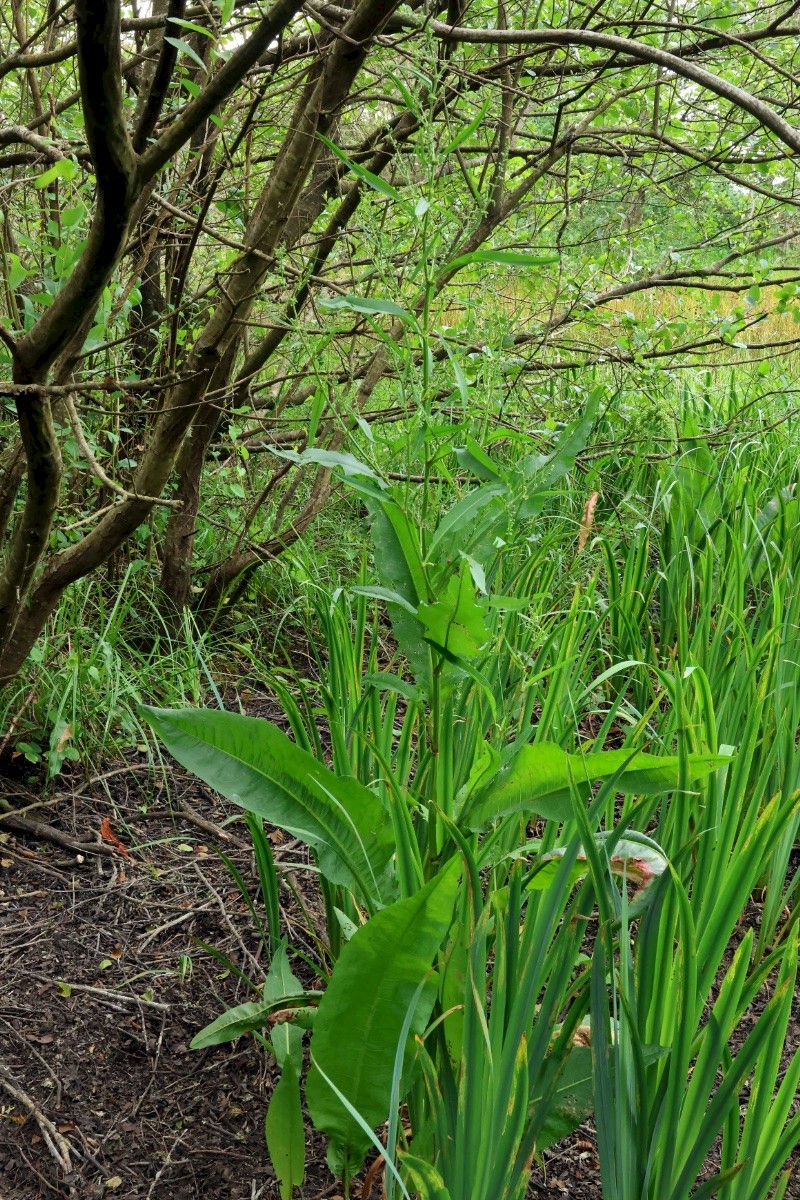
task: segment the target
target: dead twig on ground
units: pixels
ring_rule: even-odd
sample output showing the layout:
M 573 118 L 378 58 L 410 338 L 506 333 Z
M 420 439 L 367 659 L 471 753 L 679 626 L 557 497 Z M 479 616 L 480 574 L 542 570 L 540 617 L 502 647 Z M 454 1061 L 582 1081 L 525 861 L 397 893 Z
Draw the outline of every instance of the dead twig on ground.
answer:
M 199 814 L 184 799 L 179 799 L 178 803 L 181 810 L 190 822 L 202 831 L 231 845 L 246 852 L 250 848 L 245 842 Z
M 178 1145 L 182 1140 L 182 1135 L 179 1134 L 175 1139 L 172 1146 L 168 1152 L 162 1165 L 156 1173 L 151 1183 L 148 1191 L 146 1200 L 151 1200 L 157 1185 L 167 1167 L 171 1165 L 172 1159 L 172 1155 Z
M 224 922 L 238 944 L 244 955 L 251 965 L 257 976 L 263 973 L 263 969 L 246 946 L 240 934 L 231 921 L 224 902 L 219 893 L 202 873 L 197 862 L 192 864 L 195 871 L 207 889 L 214 897 Z
M 161 1053 L 166 1025 L 166 1012 L 162 1017 L 161 1025 L 157 1042 L 155 1055 L 149 1081 L 137 1100 L 132 1111 L 131 1120 L 135 1119 L 154 1083 L 158 1069 Z
M 60 1079 L 55 1073 L 46 1060 L 36 1049 L 27 1038 L 8 1021 L 0 1016 L 0 1021 L 10 1031 L 12 1035 L 18 1038 L 26 1048 L 26 1052 L 30 1054 L 38 1060 L 53 1083 L 56 1090 L 55 1105 L 56 1111 L 60 1110 L 62 1094 L 62 1084 Z
M 160 934 L 168 930 L 178 926 L 195 917 L 201 912 L 207 911 L 212 907 L 214 902 L 209 902 L 190 910 L 148 932 L 139 944 L 138 953 L 141 954 L 152 941 Z
M 148 999 L 135 995 L 88 985 L 59 980 L 58 984 L 70 989 L 70 991 L 86 993 L 104 1000 L 110 1003 L 120 1003 L 138 1005 L 164 1012 L 170 1011 L 173 1006 L 169 1004 Z M 32 977 L 45 983 L 54 984 L 53 979 L 35 972 L 28 972 Z
M 0 1064 L 0 1086 L 35 1119 L 41 1131 L 43 1139 L 53 1157 L 64 1172 L 69 1173 L 72 1169 L 72 1156 L 78 1152 L 47 1117 L 32 1098 L 25 1092 L 7 1069 Z
M 52 826 L 27 818 L 19 817 L 14 813 L 0 813 L 0 823 L 4 824 L 17 831 L 42 839 L 79 854 L 90 854 L 114 859 L 117 851 L 110 846 L 101 842 L 93 843 L 84 843 L 66 834 Z

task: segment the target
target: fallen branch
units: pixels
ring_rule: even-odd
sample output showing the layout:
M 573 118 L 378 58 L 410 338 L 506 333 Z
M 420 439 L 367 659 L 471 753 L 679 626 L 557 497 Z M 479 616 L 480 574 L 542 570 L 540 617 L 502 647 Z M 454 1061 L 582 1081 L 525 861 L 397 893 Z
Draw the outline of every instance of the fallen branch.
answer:
M 69 1142 L 46 1116 L 31 1097 L 22 1089 L 7 1069 L 0 1064 L 0 1086 L 34 1117 L 40 1129 L 44 1140 L 51 1154 L 64 1172 L 69 1173 L 72 1169 L 71 1155 L 77 1153 Z
M 81 854 L 91 854 L 109 858 L 116 858 L 117 851 L 109 845 L 102 843 L 83 843 L 50 825 L 18 816 L 11 812 L 1 812 L 0 817 L 0 824 L 4 824 L 15 830 L 48 841 L 65 849 Z
M 221 827 L 203 817 L 186 801 L 181 799 L 178 803 L 181 810 L 187 818 L 190 824 L 194 825 L 202 831 L 212 836 L 230 844 L 238 849 L 247 851 L 250 847 L 245 842 Z
M 58 980 L 57 985 L 68 989 L 72 992 L 83 992 L 112 1003 L 124 1003 L 144 1006 L 162 1012 L 169 1012 L 173 1005 L 148 999 L 135 995 L 97 987 Z M 37 974 L 33 977 L 52 984 L 54 980 Z

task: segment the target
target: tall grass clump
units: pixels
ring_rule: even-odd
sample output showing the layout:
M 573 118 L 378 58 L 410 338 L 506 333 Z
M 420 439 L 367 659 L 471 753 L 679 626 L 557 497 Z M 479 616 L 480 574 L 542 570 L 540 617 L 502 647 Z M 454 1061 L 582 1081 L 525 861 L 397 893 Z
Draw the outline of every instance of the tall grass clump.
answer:
M 594 1111 L 605 1195 L 626 1198 L 729 1194 L 767 1198 L 800 1134 L 792 1106 L 800 1059 L 782 1056 L 798 956 L 788 868 L 798 820 L 797 690 L 791 683 L 797 648 L 796 554 L 791 494 L 776 487 L 780 466 L 763 463 L 743 481 L 741 454 L 713 455 L 693 406 L 684 402 L 675 458 L 637 453 L 613 477 L 628 510 L 640 509 L 632 529 L 612 523 L 601 496 L 587 518 L 586 490 L 612 461 L 573 482 L 604 397 L 598 390 L 584 416 L 565 426 L 549 453 L 491 455 L 474 440 L 454 454 L 471 481 L 418 502 L 371 467 L 343 455 L 344 478 L 368 509 L 374 558 L 346 586 L 334 588 L 309 573 L 306 589 L 314 670 L 298 675 L 253 663 L 285 708 L 293 739 L 264 722 L 225 712 L 150 710 L 148 718 L 175 756 L 260 819 L 280 825 L 305 842 L 324 900 L 323 993 L 305 991 L 285 973 L 282 941 L 260 998 L 224 1014 L 194 1040 L 202 1046 L 260 1029 L 283 1074 L 270 1106 L 266 1141 L 287 1197 L 303 1175 L 285 1130 L 303 1126 L 299 1087 L 301 1031 L 312 1028 L 306 1110 L 330 1143 L 329 1161 L 348 1191 L 370 1145 L 383 1157 L 386 1194 L 457 1200 L 523 1196 L 535 1157 Z M 740 931 L 756 892 L 763 902 L 760 926 Z M 767 991 L 770 997 L 753 1024 L 752 1006 Z

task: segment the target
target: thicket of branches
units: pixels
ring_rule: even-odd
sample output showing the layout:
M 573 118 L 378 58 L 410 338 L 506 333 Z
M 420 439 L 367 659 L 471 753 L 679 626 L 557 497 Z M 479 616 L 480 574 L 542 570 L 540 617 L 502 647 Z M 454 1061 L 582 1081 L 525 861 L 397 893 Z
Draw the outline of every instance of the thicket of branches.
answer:
M 777 353 L 791 339 L 758 335 L 766 295 L 779 310 L 793 310 L 800 265 L 791 258 L 799 226 L 794 181 L 800 84 L 795 63 L 800 4 L 732 8 L 712 0 L 682 6 L 633 0 L 451 4 L 447 11 L 383 0 L 357 0 L 353 6 L 280 0 L 264 15 L 251 3 L 156 0 L 146 13 L 111 0 L 24 5 L 14 0 L 4 10 L 0 150 L 3 280 L 0 299 L 3 368 L 0 473 L 0 681 L 17 674 L 67 586 L 146 543 L 160 565 L 165 608 L 213 608 L 314 521 L 332 486 L 323 454 L 313 483 L 270 448 L 303 448 L 312 426 L 315 446 L 340 449 L 355 421 L 394 418 L 388 379 L 415 370 L 434 399 L 468 386 L 463 367 L 482 346 L 474 325 L 449 312 L 466 289 L 521 266 L 534 272 L 521 324 L 513 330 L 510 387 L 523 388 L 525 378 L 604 361 L 631 363 L 697 361 L 746 337 L 754 356 Z M 201 577 L 192 573 L 206 467 L 224 428 L 237 421 L 247 466 L 239 513 Z M 633 294 L 658 288 L 694 288 L 708 303 L 704 330 L 681 317 L 611 338 L 598 335 L 599 314 Z

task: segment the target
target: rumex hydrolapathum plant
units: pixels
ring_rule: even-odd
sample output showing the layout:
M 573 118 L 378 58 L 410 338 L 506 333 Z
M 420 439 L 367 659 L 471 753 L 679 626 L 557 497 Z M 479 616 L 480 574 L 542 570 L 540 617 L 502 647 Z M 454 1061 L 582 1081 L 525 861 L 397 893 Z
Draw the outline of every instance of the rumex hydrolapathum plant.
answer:
M 528 607 L 528 573 L 507 571 L 512 591 L 496 592 L 508 532 L 537 515 L 554 484 L 570 469 L 592 423 L 584 417 L 566 430 L 555 452 L 502 472 L 474 447 L 465 454 L 481 481 L 429 530 L 420 527 L 384 482 L 348 457 L 341 464 L 370 507 L 378 584 L 356 584 L 354 632 L 334 597 L 319 608 L 331 644 L 322 688 L 331 731 L 333 770 L 325 762 L 315 724 L 285 689 L 296 744 L 268 723 L 225 712 L 149 710 L 149 719 L 172 753 L 209 783 L 263 820 L 286 829 L 310 847 L 323 889 L 329 926 L 330 980 L 321 999 L 296 990 L 238 1007 L 197 1036 L 203 1046 L 267 1026 L 277 1006 L 297 1010 L 296 1022 L 313 1027 L 307 1100 L 311 1118 L 331 1139 L 331 1160 L 347 1187 L 379 1125 L 404 1102 L 409 1123 L 387 1148 L 390 1192 L 398 1180 L 421 1196 L 446 1195 L 452 1200 L 516 1200 L 525 1190 L 532 1157 L 588 1112 L 589 1054 L 573 1038 L 589 1007 L 588 975 L 580 969 L 582 936 L 594 889 L 574 825 L 573 792 L 588 800 L 594 781 L 605 781 L 602 797 L 592 803 L 592 840 L 612 789 L 650 796 L 698 782 L 728 760 L 716 754 L 654 756 L 632 749 L 571 755 L 545 738 L 556 727 L 554 697 L 573 694 L 572 663 L 584 664 L 592 642 L 580 636 L 590 625 L 573 621 L 554 639 L 542 731 L 520 717 L 530 710 L 519 656 L 536 651 L 515 615 Z M 295 1155 L 297 1098 L 292 1055 L 275 1051 L 291 1075 L 277 1102 L 293 1119 L 271 1120 L 269 1133 L 287 1196 L 299 1174 Z M 386 602 L 402 659 L 385 671 L 368 606 Z M 546 874 L 523 870 L 524 859 L 552 850 Z M 546 821 L 547 837 L 531 845 L 526 826 L 534 818 Z M 617 846 L 621 863 L 642 856 L 631 840 Z M 516 648 L 508 642 L 515 628 L 526 640 Z M 489 1140 L 479 1136 L 485 1119 L 493 1128 Z M 570 612 L 583 612 L 577 591 Z M 354 1064 L 381 1063 L 372 1073 Z

